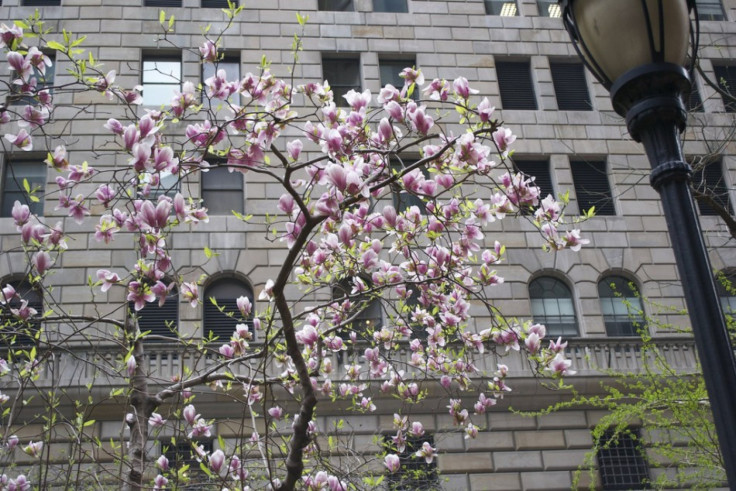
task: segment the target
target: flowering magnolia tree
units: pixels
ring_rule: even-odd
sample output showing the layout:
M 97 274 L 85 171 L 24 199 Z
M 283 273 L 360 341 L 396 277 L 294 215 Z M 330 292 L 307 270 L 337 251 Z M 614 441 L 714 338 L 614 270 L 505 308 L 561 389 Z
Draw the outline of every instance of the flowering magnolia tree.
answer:
M 395 416 L 395 435 L 379 456 L 387 474 L 399 471 L 408 441 L 425 433 L 422 425 L 407 415 L 432 392 L 441 394 L 456 425 L 471 438 L 479 432 L 473 417 L 483 413 L 508 391 L 503 353 L 522 350 L 534 370 L 557 378 L 571 372 L 562 340 L 545 341 L 545 326 L 504 318 L 492 303 L 494 285 L 504 282 L 494 269 L 505 259 L 502 237 L 487 237 L 483 227 L 500 219 L 524 219 L 536 225 L 544 248 L 577 250 L 587 241 L 563 225 L 563 203 L 541 195 L 532 178 L 515 173 L 509 158 L 515 135 L 493 118 L 494 107 L 463 79 L 426 81 L 419 70 L 409 67 L 402 71 L 403 87 L 386 86 L 378 93 L 350 91 L 337 102 L 327 81 L 306 83 L 274 77 L 265 63 L 260 72 L 232 81 L 218 65 L 220 36 L 208 34 L 199 49 L 202 64 L 214 65 L 214 74 L 201 85 L 186 79 L 161 110 L 142 110 L 140 89 L 116 86 L 116 72 L 105 70 L 70 33 L 50 33 L 37 17 L 0 28 L 11 80 L 2 90 L 3 151 L 12 154 L 48 148 L 47 164 L 56 186 L 45 191 L 46 216 L 34 216 L 29 207 L 39 193 L 24 181 L 25 200 L 16 201 L 12 211 L 19 247 L 27 261 L 26 290 L 10 283 L 2 285 L 2 397 L 3 489 L 26 489 L 64 479 L 67 485 L 110 481 L 129 488 L 174 488 L 186 484 L 196 470 L 222 488 L 347 489 L 379 477 L 336 467 L 320 454 L 315 414 L 321 404 L 340 403 L 359 413 L 379 411 L 382 402 L 399 400 L 401 409 Z M 276 214 L 256 219 L 238 214 L 285 251 L 283 264 L 272 278 L 263 278 L 257 305 L 242 296 L 230 314 L 240 322 L 229 339 L 205 339 L 172 333 L 165 340 L 204 363 L 192 363 L 172 380 L 156 379 L 148 368 L 147 333 L 139 330 L 135 313 L 148 304 L 170 302 L 174 290 L 193 308 L 212 300 L 200 297 L 204 277 L 191 277 L 192 264 L 175 264 L 170 244 L 177 231 L 206 226 L 208 215 L 202 203 L 181 193 L 156 196 L 153 191 L 167 175 L 187 180 L 218 165 L 234 173 L 258 175 L 280 189 Z M 68 242 L 83 234 L 94 235 L 90 248 L 127 243 L 138 257 L 123 269 L 99 269 L 87 286 L 97 294 L 124 288 L 124 304 L 109 315 L 78 315 L 56 298 L 54 287 Z M 76 161 L 72 135 L 57 115 L 55 101 L 67 92 L 97 92 L 101 102 L 120 105 L 122 117 L 108 120 L 100 130 L 109 136 L 104 151 L 128 155 L 124 165 Z M 107 395 L 86 391 L 72 401 L 34 387 L 60 355 L 75 357 L 74 342 L 90 348 L 112 347 L 115 355 L 79 358 L 114 387 Z M 214 392 L 240 406 L 250 429 L 234 446 L 222 439 L 212 450 L 199 443 L 211 435 L 217 413 L 201 402 Z M 123 402 L 121 441 L 104 442 L 86 432 L 104 398 Z M 48 49 L 67 66 L 75 81 L 50 88 L 39 82 L 51 65 Z M 48 443 L 61 429 L 78 446 L 69 462 L 54 462 Z M 380 304 L 384 320 L 379 326 L 358 325 L 362 311 Z M 189 447 L 196 461 L 172 461 L 162 452 L 168 445 Z M 30 440 L 15 436 L 25 424 L 41 421 L 45 431 Z M 412 457 L 432 462 L 438 448 L 425 441 Z M 390 197 L 398 192 L 414 197 L 413 205 L 396 209 Z M 30 290 L 44 291 L 44 310 L 34 309 L 27 296 Z M 174 21 L 162 14 L 161 42 L 166 42 Z M 470 317 L 471 307 L 483 313 L 483 326 Z M 493 360 L 491 371 L 480 370 L 478 360 Z M 230 24 L 241 8 L 230 7 Z M 31 400 L 44 409 L 30 411 Z M 336 284 L 345 291 L 335 297 Z

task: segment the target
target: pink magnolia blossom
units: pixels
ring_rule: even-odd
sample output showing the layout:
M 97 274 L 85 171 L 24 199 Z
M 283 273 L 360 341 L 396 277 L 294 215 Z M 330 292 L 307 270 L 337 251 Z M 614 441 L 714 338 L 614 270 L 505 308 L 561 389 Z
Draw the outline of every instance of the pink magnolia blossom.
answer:
M 384 464 L 390 473 L 398 472 L 401 466 L 400 457 L 395 454 L 387 454 L 384 459 Z
M 214 42 L 210 40 L 206 40 L 199 48 L 200 54 L 202 58 L 203 62 L 214 63 L 217 59 L 217 48 Z
M 200 417 L 200 415 L 196 413 L 196 409 L 193 405 L 189 404 L 184 408 L 182 413 L 186 421 L 189 425 L 193 425 Z
M 156 466 L 161 470 L 165 472 L 165 471 L 169 470 L 170 465 L 168 459 L 165 455 L 161 455 L 157 460 L 156 462 Z
M 12 144 L 25 151 L 30 151 L 33 149 L 33 145 L 31 137 L 25 129 L 21 128 L 17 134 L 5 134 L 4 138 Z
M 182 295 L 186 302 L 188 302 L 193 309 L 197 306 L 199 299 L 198 284 L 191 282 L 184 282 L 181 286 L 181 291 Z
M 14 24 L 9 27 L 5 24 L 1 24 L 0 27 L 0 48 L 5 47 L 12 50 L 14 46 L 13 45 L 17 40 L 21 40 L 23 36 L 23 32 L 22 28 Z
M 148 423 L 150 426 L 155 427 L 162 427 L 166 422 L 167 421 L 163 418 L 161 414 L 154 412 L 149 418 Z
M 417 457 L 424 458 L 427 464 L 431 464 L 436 454 L 436 448 L 432 447 L 429 442 L 425 441 L 422 446 L 415 454 Z
M 168 479 L 164 476 L 160 474 L 155 477 L 154 482 L 154 488 L 152 488 L 156 491 L 161 490 L 163 490 L 168 483 Z
M 276 406 L 268 409 L 268 413 L 271 417 L 272 418 L 276 420 L 281 420 L 281 419 L 284 414 L 284 410 L 280 406 Z
M 108 291 L 112 286 L 120 281 L 120 277 L 115 273 L 111 272 L 107 270 L 97 270 L 97 277 L 99 281 L 102 281 L 102 285 L 101 290 L 103 293 Z
M 129 355 L 126 361 L 126 370 L 129 377 L 131 377 L 135 374 L 137 367 L 137 362 L 135 356 L 131 355 Z
M 215 473 L 219 473 L 223 467 L 225 460 L 225 454 L 221 449 L 217 449 L 210 455 L 208 463 L 210 469 Z
M 45 251 L 40 251 L 35 253 L 32 260 L 34 267 L 39 275 L 43 276 L 47 270 L 51 267 L 52 261 L 50 255 Z

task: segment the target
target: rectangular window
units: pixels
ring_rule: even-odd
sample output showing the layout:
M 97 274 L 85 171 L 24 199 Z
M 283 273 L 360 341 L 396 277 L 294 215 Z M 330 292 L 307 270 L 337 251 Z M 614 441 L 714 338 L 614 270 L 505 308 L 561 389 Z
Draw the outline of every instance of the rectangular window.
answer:
M 202 64 L 203 100 L 205 107 L 214 106 L 225 103 L 219 99 L 211 99 L 207 97 L 206 90 L 205 81 L 211 77 L 215 76 L 217 71 L 224 70 L 228 81 L 240 81 L 240 59 L 236 56 L 225 56 L 222 60 L 218 62 L 216 66 L 211 63 Z M 232 95 L 226 100 L 232 104 L 238 103 L 237 95 Z
M 144 6 L 168 7 L 182 7 L 182 0 L 144 0 Z
M 496 61 L 496 68 L 500 93 L 503 109 L 510 109 L 533 110 L 537 110 L 536 98 L 531 75 L 530 65 L 529 61 Z
M 353 0 L 318 0 L 318 10 L 323 11 L 354 11 L 354 7 Z
M 618 490 L 641 489 L 648 487 L 644 484 L 649 478 L 647 465 L 642 453 L 639 429 L 628 429 L 614 436 L 613 432 L 609 430 L 604 433 L 598 443 L 597 457 L 602 488 L 606 490 Z
M 23 0 L 22 3 L 23 6 L 57 6 L 61 5 L 61 0 Z
M 184 487 L 180 487 L 177 489 L 205 489 L 209 482 L 209 477 L 200 469 L 201 453 L 194 450 L 193 444 L 198 445 L 203 452 L 209 454 L 213 451 L 213 440 L 202 440 L 190 441 L 183 439 L 174 443 L 173 439 L 161 442 L 162 454 L 167 458 L 172 469 L 180 469 L 185 465 L 189 466 L 189 479 Z
M 416 66 L 416 60 L 412 58 L 395 59 L 391 58 L 389 59 L 379 58 L 379 67 L 381 88 L 388 84 L 394 85 L 400 92 L 404 85 L 405 80 L 398 75 L 407 67 L 411 68 Z M 415 87 L 412 97 L 413 99 L 417 99 L 420 87 Z
M 725 19 L 723 8 L 720 0 L 696 0 L 696 5 L 698 12 L 699 19 L 702 20 L 721 21 Z
M 726 112 L 736 112 L 736 66 L 727 66 L 714 66 L 714 71 L 718 85 L 726 92 L 731 95 L 730 96 L 722 94 L 722 97 Z
M 229 8 L 228 0 L 202 0 L 201 6 L 204 8 Z M 237 7 L 239 5 L 238 0 L 230 0 L 230 3 Z
M 596 215 L 614 215 L 616 214 L 610 185 L 607 172 L 607 166 L 605 161 L 571 161 L 571 168 L 579 209 L 581 213 L 589 209 L 594 206 Z
M 55 74 L 56 66 L 55 53 L 44 53 L 50 60 L 52 66 L 45 66 L 45 73 L 41 73 L 35 66 L 33 70 L 32 78 L 35 78 L 35 86 L 31 85 L 13 85 L 11 88 L 11 94 L 8 99 L 11 104 L 16 105 L 34 105 L 38 102 L 34 96 L 29 94 L 36 94 L 40 91 L 48 89 L 51 93 L 54 85 Z
M 155 56 L 144 55 L 142 65 L 142 75 L 143 97 L 144 105 L 149 106 L 158 106 L 170 104 L 172 98 L 175 90 L 180 90 L 181 84 L 181 59 L 177 57 Z
M 390 490 L 395 491 L 407 491 L 440 489 L 440 481 L 437 471 L 436 458 L 428 464 L 424 458 L 416 456 L 417 451 L 421 450 L 425 443 L 434 448 L 434 440 L 432 435 L 425 435 L 421 437 L 407 437 L 404 452 L 398 452 L 392 441 L 392 437 L 388 434 L 384 440 L 388 453 L 398 454 L 400 461 L 400 469 L 395 472 L 386 474 L 386 481 Z
M 373 0 L 373 12 L 387 12 L 404 13 L 408 12 L 407 0 Z
M 486 15 L 509 16 L 518 16 L 518 11 L 515 0 L 484 0 Z
M 343 96 L 351 90 L 361 91 L 360 61 L 358 57 L 342 58 L 332 58 L 323 56 L 322 60 L 323 74 L 323 79 L 328 81 L 332 91 L 335 104 L 338 106 L 346 106 L 347 102 Z
M 701 215 L 708 216 L 713 216 L 718 215 L 717 208 L 722 208 L 726 210 L 731 214 L 733 213 L 729 198 L 729 191 L 723 174 L 722 161 L 719 159 L 712 161 L 703 163 L 699 165 L 700 168 L 694 173 L 692 184 L 699 210 Z
M 223 166 L 221 167 L 213 167 L 209 171 L 201 173 L 201 196 L 203 200 L 203 205 L 208 208 L 209 215 L 231 215 L 233 211 L 240 213 L 244 213 L 244 193 L 243 176 L 238 170 L 231 173 L 227 167 Z
M 582 63 L 566 62 L 551 62 L 550 66 L 555 93 L 559 110 L 583 110 L 587 111 L 592 110 L 592 106 L 588 90 L 585 74 L 585 69 Z
M 47 165 L 40 160 L 14 159 L 6 158 L 3 175 L 2 200 L 2 210 L 0 210 L 0 217 L 12 217 L 12 209 L 15 201 L 28 205 L 32 213 L 43 216 L 45 186 L 47 178 Z M 33 196 L 38 199 L 33 201 L 25 189 L 24 181 L 26 180 Z
M 537 0 L 539 15 L 542 16 L 554 18 L 561 18 L 561 9 L 558 0 Z
M 553 184 L 551 175 L 549 162 L 546 160 L 515 160 L 514 163 L 517 169 L 521 172 L 530 177 L 535 177 L 535 183 L 540 189 L 540 199 L 544 199 L 549 195 L 555 196 Z

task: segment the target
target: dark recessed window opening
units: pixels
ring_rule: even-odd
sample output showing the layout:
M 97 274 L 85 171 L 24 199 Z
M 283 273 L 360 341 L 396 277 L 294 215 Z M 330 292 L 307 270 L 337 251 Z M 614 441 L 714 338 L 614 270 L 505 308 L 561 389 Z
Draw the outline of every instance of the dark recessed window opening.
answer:
M 217 336 L 219 342 L 228 342 L 234 333 L 237 324 L 246 324 L 250 327 L 250 331 L 253 335 L 252 340 L 256 340 L 253 330 L 252 315 L 247 319 L 243 319 L 237 305 L 237 299 L 242 296 L 248 297 L 255 310 L 253 291 L 245 282 L 234 278 L 222 278 L 215 281 L 206 288 L 203 298 L 203 314 L 204 336 L 208 339 L 212 336 Z M 212 303 L 211 298 L 215 299 L 217 305 Z
M 620 276 L 607 276 L 599 281 L 598 286 L 599 297 L 606 330 L 608 336 L 637 336 L 637 331 L 644 327 L 643 307 L 638 289 L 630 280 Z
M 580 63 L 572 63 L 552 62 L 550 66 L 555 93 L 559 110 L 592 110 L 592 106 L 587 85 L 584 66 Z
M 578 336 L 578 329 L 572 293 L 568 286 L 559 279 L 548 276 L 543 276 L 532 281 L 529 285 L 529 292 L 532 316 L 535 322 L 545 325 L 548 336 Z
M 572 161 L 571 166 L 573 178 L 579 209 L 581 214 L 594 206 L 595 208 L 595 214 L 603 216 L 616 214 L 610 185 L 608 178 L 606 161 Z
M 729 190 L 723 174 L 722 159 L 716 159 L 711 161 L 705 162 L 699 164 L 700 168 L 695 171 L 693 175 L 692 185 L 698 206 L 701 215 L 708 216 L 717 216 L 719 208 L 726 210 L 729 214 L 733 213 L 729 198 Z
M 648 467 L 642 454 L 640 437 L 638 429 L 630 429 L 617 435 L 614 440 L 613 431 L 607 431 L 601 436 L 597 457 L 602 488 L 606 490 L 619 490 L 644 489 L 650 487 L 645 484 L 649 477 Z
M 359 58 L 335 58 L 323 57 L 322 61 L 323 73 L 323 79 L 327 80 L 333 93 L 333 100 L 337 106 L 346 106 L 347 102 L 343 96 L 351 90 L 361 91 L 360 68 L 360 63 Z
M 2 190 L 2 200 L 0 216 L 5 217 L 12 217 L 12 211 L 15 201 L 27 205 L 32 213 L 40 216 L 43 215 L 45 189 L 48 166 L 40 158 L 31 160 L 6 157 L 3 173 Z M 25 191 L 25 183 L 27 183 L 30 189 L 35 200 Z
M 535 93 L 532 80 L 529 61 L 496 61 L 496 68 L 500 93 L 503 109 L 537 110 L 537 106 Z

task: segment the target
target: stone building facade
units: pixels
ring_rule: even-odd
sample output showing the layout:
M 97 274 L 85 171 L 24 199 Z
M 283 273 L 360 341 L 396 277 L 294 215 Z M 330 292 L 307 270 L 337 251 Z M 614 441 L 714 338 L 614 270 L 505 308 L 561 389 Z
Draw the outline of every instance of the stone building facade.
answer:
M 611 281 L 633 282 L 646 303 L 647 314 L 658 314 L 672 329 L 653 333 L 686 371 L 694 367 L 693 344 L 675 328 L 687 326 L 682 292 L 658 196 L 648 182 L 649 165 L 640 146 L 628 136 L 622 119 L 613 112 L 606 90 L 581 68 L 552 2 L 543 0 L 344 0 L 247 0 L 242 14 L 222 40 L 228 70 L 241 75 L 256 70 L 265 54 L 275 74 L 287 77 L 293 61 L 291 47 L 294 33 L 300 33 L 304 48 L 292 72 L 296 81 L 329 79 L 334 88 L 368 88 L 375 94 L 402 66 L 417 65 L 428 79 L 465 77 L 496 105 L 498 117 L 519 136 L 514 159 L 520 169 L 535 175 L 545 191 L 569 194 L 571 215 L 595 205 L 598 215 L 580 226 L 592 243 L 580 252 L 551 254 L 541 250 L 538 232 L 529 223 L 501 222 L 496 227 L 508 248 L 508 261 L 498 269 L 506 282 L 494 291 L 505 316 L 534 317 L 568 338 L 577 374 L 571 381 L 581 389 L 595 391 L 604 378 L 596 368 L 636 369 L 637 343 L 606 287 Z M 487 415 L 486 428 L 472 441 L 451 430 L 450 416 L 428 401 L 419 417 L 440 449 L 438 482 L 447 489 L 570 489 L 575 471 L 592 444 L 590 428 L 600 416 L 599 411 L 570 411 L 528 419 L 504 411 L 510 406 L 532 410 L 559 399 L 521 370 L 514 394 Z M 182 80 L 203 80 L 197 53 L 176 50 L 156 40 L 160 7 L 176 17 L 176 32 L 169 37 L 176 46 L 194 47 L 200 43 L 200 25 L 224 28 L 224 17 L 216 1 L 46 0 L 2 0 L 0 19 L 20 19 L 39 11 L 50 27 L 87 35 L 85 45 L 107 68 L 118 70 L 117 82 L 129 88 L 142 83 L 146 105 L 157 91 L 170 89 L 171 81 L 156 78 L 152 66 L 166 67 Z M 258 228 L 227 215 L 230 208 L 262 218 L 275 208 L 275 190 L 255 174 L 236 182 L 191 180 L 182 187 L 190 196 L 212 201 L 210 221 L 172 239 L 174 261 L 195 266 L 185 274 L 192 279 L 205 272 L 211 278 L 204 288 L 239 289 L 255 297 L 284 260 L 286 249 L 276 246 Z M 719 191 L 722 204 L 733 198 L 730 185 L 736 178 L 736 149 L 730 132 L 734 129 L 733 108 L 698 74 L 684 149 L 689 157 L 713 156 L 703 178 Z M 94 296 L 86 281 L 100 268 L 124 267 L 135 257 L 126 241 L 99 248 L 91 238 L 93 230 L 79 229 L 54 279 L 54 297 L 68 309 L 90 315 L 124 302 L 123 291 Z M 68 119 L 71 152 L 75 159 L 123 166 L 127 159 L 105 151 L 109 137 L 100 126 L 119 111 L 93 95 L 81 94 L 58 99 L 60 117 Z M 736 84 L 736 0 L 711 0 L 702 2 L 700 66 L 707 77 Z M 25 267 L 9 208 L 18 193 L 7 176 L 11 167 L 45 186 L 56 178 L 41 162 L 44 156 L 7 153 L 1 156 L 0 278 L 11 279 Z M 721 219 L 701 207 L 701 221 L 716 271 L 736 267 L 736 250 Z M 348 417 L 357 453 L 378 445 L 375 434 L 392 430 L 392 413 Z M 173 302 L 179 332 L 200 336 L 205 306 L 196 311 Z M 98 415 L 94 429 L 103 441 L 120 435 L 121 414 L 112 410 Z M 157 360 L 162 379 L 176 372 L 177 358 L 162 351 Z M 235 410 L 220 408 L 225 413 L 216 433 L 234 439 L 239 428 L 224 422 Z M 53 83 L 69 81 L 63 60 L 57 61 Z M 319 424 L 328 427 L 341 411 L 319 413 Z M 70 381 L 83 386 L 96 376 L 75 372 Z M 54 202 L 41 203 L 43 215 L 54 218 Z M 294 12 L 310 15 L 302 30 Z M 218 253 L 211 259 L 205 258 L 205 246 Z M 75 108 L 88 104 L 93 109 L 79 113 Z M 215 205 L 214 197 L 227 200 L 227 205 Z M 63 454 L 63 438 L 56 449 Z

